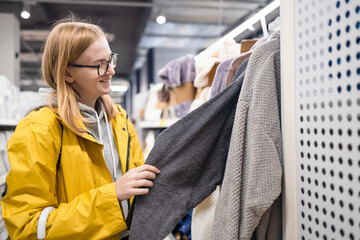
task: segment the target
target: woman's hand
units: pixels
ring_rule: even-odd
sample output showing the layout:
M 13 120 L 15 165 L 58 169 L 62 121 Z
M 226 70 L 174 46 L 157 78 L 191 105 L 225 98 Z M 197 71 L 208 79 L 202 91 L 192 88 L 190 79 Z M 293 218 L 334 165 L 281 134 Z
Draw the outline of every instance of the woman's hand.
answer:
M 118 200 L 124 200 L 128 199 L 132 196 L 137 195 L 144 195 L 149 192 L 149 188 L 153 186 L 153 182 L 150 180 L 154 180 L 157 174 L 161 172 L 155 167 L 150 165 L 145 164 L 141 166 L 130 170 L 115 182 L 115 188 Z

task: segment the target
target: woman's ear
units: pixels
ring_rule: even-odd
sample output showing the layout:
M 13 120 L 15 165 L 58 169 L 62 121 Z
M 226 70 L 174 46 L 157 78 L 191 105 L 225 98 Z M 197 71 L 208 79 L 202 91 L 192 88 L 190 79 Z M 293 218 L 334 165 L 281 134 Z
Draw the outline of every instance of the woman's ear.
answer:
M 65 74 L 65 81 L 69 83 L 75 82 L 74 81 L 75 79 L 73 77 L 69 68 L 67 68 Z

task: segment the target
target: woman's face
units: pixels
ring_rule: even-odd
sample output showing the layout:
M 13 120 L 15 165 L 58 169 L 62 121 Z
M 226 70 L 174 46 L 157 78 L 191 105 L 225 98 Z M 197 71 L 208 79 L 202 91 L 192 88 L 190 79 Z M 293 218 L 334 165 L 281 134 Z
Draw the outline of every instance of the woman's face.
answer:
M 112 66 L 109 65 L 108 69 L 104 76 L 100 77 L 98 74 L 98 69 L 86 67 L 82 68 L 78 67 L 68 67 L 65 78 L 68 83 L 70 83 L 73 88 L 79 95 L 83 103 L 93 108 L 97 99 L 101 96 L 107 94 L 111 93 L 111 79 L 115 72 Z M 95 66 L 100 64 L 103 61 L 109 61 L 111 57 L 111 51 L 107 39 L 104 37 L 100 37 L 85 50 L 73 64 L 80 65 L 91 65 Z

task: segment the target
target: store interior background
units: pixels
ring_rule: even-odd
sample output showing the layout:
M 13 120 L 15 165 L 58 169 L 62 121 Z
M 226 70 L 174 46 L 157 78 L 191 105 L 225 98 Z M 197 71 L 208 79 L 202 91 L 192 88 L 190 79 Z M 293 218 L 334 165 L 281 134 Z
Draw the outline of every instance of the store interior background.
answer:
M 154 138 L 159 132 L 149 130 L 162 130 L 177 120 L 170 117 L 164 119 L 161 114 L 161 110 L 153 109 L 146 110 L 150 89 L 159 89 L 163 82 L 158 76 L 158 71 L 170 61 L 188 54 L 197 55 L 270 4 L 273 0 L 188 0 L 120 1 L 64 0 L 56 1 L 52 0 L 4 1 L 0 0 L 0 53 L 0 124 L 2 129 L 12 130 L 20 119 L 37 106 L 45 104 L 47 100 L 46 93 L 49 88 L 41 77 L 41 68 L 42 48 L 52 26 L 56 21 L 73 13 L 80 18 L 100 25 L 109 35 L 109 43 L 113 52 L 118 53 L 119 57 L 115 75 L 112 80 L 113 90 L 111 94 L 114 101 L 124 107 L 135 124 L 144 152 L 146 147 L 146 135 L 151 134 L 150 141 L 152 146 Z M 251 39 L 263 37 L 263 26 L 259 20 L 237 35 L 234 39 L 238 44 L 244 39 Z M 262 18 L 266 24 L 273 22 L 279 15 L 279 7 Z M 159 15 L 166 17 L 166 22 L 162 24 L 156 23 Z M 20 16 L 25 9 L 31 15 L 26 19 Z
M 323 163 L 322 168 L 329 172 L 335 170 L 358 174 L 358 169 L 352 163 L 341 165 L 340 159 L 351 156 L 357 160 L 359 152 L 344 149 L 339 152 L 329 147 L 319 150 L 309 146 L 300 146 L 297 138 L 302 136 L 301 128 L 313 127 L 311 122 L 301 123 L 296 116 L 299 112 L 298 100 L 304 101 L 295 92 L 310 88 L 314 95 L 311 99 L 317 105 L 324 101 L 329 101 L 354 99 L 357 104 L 345 105 L 314 112 L 314 117 L 324 113 L 340 117 L 349 113 L 354 114 L 351 122 L 332 121 L 321 127 L 326 129 L 335 128 L 358 131 L 358 135 L 340 137 L 329 135 L 319 136 L 320 141 L 346 144 L 358 141 L 359 133 L 355 115 L 359 121 L 359 100 L 356 91 L 340 93 L 332 89 L 340 89 L 332 79 L 309 86 L 296 81 L 296 74 L 301 71 L 305 64 L 325 64 L 325 71 L 346 71 L 349 67 L 356 73 L 340 84 L 356 84 L 358 91 L 360 86 L 356 78 L 359 74 L 358 53 L 359 36 L 357 30 L 360 25 L 358 0 L 330 1 L 323 0 L 311 1 L 316 8 L 302 0 L 156 0 L 152 1 L 126 0 L 74 0 L 0 1 L 0 174 L 0 196 L 5 188 L 5 177 L 10 168 L 6 159 L 6 143 L 19 121 L 31 109 L 41 104 L 46 86 L 40 75 L 41 57 L 41 49 L 53 23 L 58 19 L 72 12 L 81 18 L 90 18 L 92 23 L 99 24 L 110 36 L 109 40 L 112 51 L 119 54 L 119 61 L 112 83 L 114 87 L 112 94 L 113 99 L 125 108 L 134 122 L 145 154 L 152 148 L 149 140 L 154 140 L 157 134 L 178 119 L 163 119 L 157 109 L 145 111 L 151 90 L 162 84 L 162 80 L 158 76 L 158 71 L 170 61 L 188 54 L 198 55 L 212 47 L 212 44 L 242 26 L 241 30 L 234 35 L 237 44 L 246 39 L 258 39 L 264 36 L 264 25 L 268 31 L 273 23 L 281 22 L 281 57 L 283 105 L 282 110 L 284 161 L 284 233 L 285 239 L 294 239 L 313 234 L 303 224 L 315 225 L 310 218 L 301 218 L 299 209 L 304 209 L 311 217 L 314 212 L 309 205 L 318 202 L 313 199 L 301 207 L 303 195 L 300 191 L 300 175 L 309 173 L 301 169 L 300 152 L 307 151 L 314 155 L 323 150 L 325 155 L 338 154 L 340 164 L 334 165 L 328 161 Z M 302 42 L 297 42 L 297 34 L 306 34 L 310 33 L 311 38 L 323 39 L 324 43 L 312 48 L 310 43 L 310 50 L 319 53 L 325 49 L 325 55 L 320 60 L 309 54 L 310 61 L 298 62 L 295 53 L 301 52 Z M 336 56 L 326 52 L 327 45 L 349 42 L 348 37 L 352 37 L 351 49 L 343 47 L 344 51 L 333 51 L 345 60 L 347 54 L 353 56 L 351 63 L 343 61 L 341 67 L 335 64 L 327 66 L 326 62 Z M 334 23 L 340 14 L 343 20 L 337 23 L 339 27 L 345 27 L 347 23 L 353 24 L 350 32 L 334 38 L 336 27 L 325 28 L 328 32 L 318 27 L 332 19 Z M 356 205 L 358 195 L 351 196 L 329 190 L 323 196 L 343 198 Z M 334 205 L 330 207 L 339 215 L 347 214 L 349 218 L 358 219 L 358 211 L 344 213 L 344 209 Z M 358 181 L 347 181 L 341 178 L 329 179 L 342 187 L 352 186 Z M 338 229 L 347 224 L 340 219 L 334 220 L 328 213 L 323 223 L 335 221 L 334 225 Z M 0 240 L 7 236 L 4 224 L 0 215 Z M 322 88 L 323 84 L 327 84 L 322 98 L 315 97 L 316 89 Z M 155 19 L 161 14 L 166 15 L 166 23 L 158 24 Z M 30 10 L 30 17 L 24 20 L 20 15 L 23 9 Z M 320 77 L 322 68 L 315 71 L 309 70 L 312 78 Z M 354 5 L 350 19 L 345 14 L 349 7 Z M 303 185 L 310 189 L 317 188 L 304 180 Z M 276 8 L 262 14 L 273 3 L 277 4 Z M 329 207 L 330 201 L 321 203 L 323 208 Z M 342 239 L 339 232 L 334 232 L 335 239 Z M 355 232 L 359 233 L 359 225 L 354 224 Z M 312 172 L 308 177 L 316 177 L 317 172 Z M 281 21 L 277 21 L 281 6 Z M 325 226 L 321 231 L 330 232 Z M 341 2 L 340 9 L 334 4 Z M 312 135 L 309 140 L 318 139 Z M 307 168 L 315 166 L 310 163 Z M 249 21 L 255 17 L 256 21 Z
M 55 1 L 51 0 L 41 0 L 39 1 L 0 1 L 0 27 L 1 31 L 0 62 L 0 75 L 5 75 L 23 94 L 30 91 L 34 93 L 48 86 L 41 78 L 41 67 L 42 47 L 52 25 L 56 20 L 73 13 L 83 19 L 87 18 L 93 23 L 99 24 L 110 36 L 109 40 L 112 51 L 119 54 L 119 58 L 112 84 L 118 88 L 111 94 L 115 101 L 136 117 L 135 109 L 141 108 L 135 100 L 137 94 L 146 95 L 151 84 L 162 82 L 157 75 L 158 70 L 171 60 L 189 54 L 195 55 L 203 50 L 271 2 L 267 0 L 210 1 L 198 0 L 194 1 L 183 0 L 125 1 L 100 1 L 80 0 L 76 1 L 66 0 Z M 262 32 L 260 24 L 255 24 L 252 28 L 237 37 L 237 41 L 248 38 L 260 37 Z M 156 19 L 159 15 L 163 15 L 167 18 L 165 24 L 157 24 Z M 30 17 L 25 19 L 21 17 L 21 13 L 24 9 L 29 11 Z M 1 118 L 19 119 L 24 116 L 6 116 L 2 113 Z M 274 16 L 267 16 L 269 22 L 274 20 Z M 25 101 L 27 106 L 32 105 L 29 101 Z M 30 97 L 30 101 L 37 98 Z
M 171 117 L 165 118 L 161 115 L 161 110 L 152 108 L 147 110 L 150 92 L 158 90 L 164 84 L 158 75 L 158 71 L 170 61 L 191 54 L 195 56 L 207 49 L 240 26 L 245 27 L 235 35 L 234 40 L 238 43 L 246 39 L 256 39 L 264 36 L 264 29 L 270 24 L 276 22 L 280 13 L 279 0 L 134 0 L 128 1 L 112 0 L 40 0 L 6 1 L 0 0 L 0 187 L 0 193 L 4 192 L 5 186 L 5 177 L 10 168 L 6 154 L 6 143 L 16 127 L 17 123 L 31 110 L 41 105 L 46 104 L 48 87 L 41 77 L 41 69 L 42 49 L 52 26 L 56 21 L 73 13 L 81 19 L 86 19 L 92 23 L 100 25 L 109 35 L 109 42 L 112 52 L 117 53 L 119 57 L 115 75 L 112 79 L 113 90 L 111 95 L 116 104 L 120 104 L 128 113 L 136 128 L 145 156 L 147 156 L 158 134 L 177 120 Z M 4 224 L 0 215 L 0 240 L 7 235 Z M 266 7 L 277 1 L 277 7 L 263 15 L 260 14 Z M 161 15 L 166 17 L 166 22 L 162 24 L 157 23 L 157 17 Z M 26 19 L 21 16 L 24 9 L 31 15 Z M 246 25 L 249 20 L 257 18 L 253 23 Z

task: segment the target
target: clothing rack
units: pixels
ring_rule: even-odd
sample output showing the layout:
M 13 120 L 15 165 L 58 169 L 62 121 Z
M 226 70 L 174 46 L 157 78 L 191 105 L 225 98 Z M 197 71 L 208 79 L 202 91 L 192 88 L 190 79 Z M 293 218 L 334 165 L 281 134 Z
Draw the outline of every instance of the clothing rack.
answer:
M 276 19 L 268 24 L 268 28 L 269 32 L 273 32 L 279 29 L 280 29 L 280 17 L 277 17 Z
M 213 49 L 216 49 L 220 47 L 225 39 L 233 39 L 238 36 L 242 33 L 249 29 L 253 28 L 253 25 L 259 21 L 260 21 L 263 33 L 263 34 L 266 38 L 269 34 L 268 29 L 266 22 L 266 16 L 268 15 L 279 8 L 281 0 L 275 0 L 269 4 L 258 12 L 249 18 L 234 29 L 225 35 L 220 39 L 198 54 L 203 54 L 209 51 L 213 51 Z

